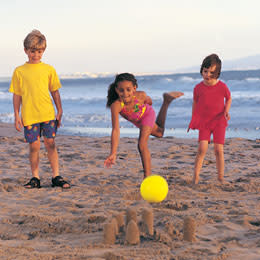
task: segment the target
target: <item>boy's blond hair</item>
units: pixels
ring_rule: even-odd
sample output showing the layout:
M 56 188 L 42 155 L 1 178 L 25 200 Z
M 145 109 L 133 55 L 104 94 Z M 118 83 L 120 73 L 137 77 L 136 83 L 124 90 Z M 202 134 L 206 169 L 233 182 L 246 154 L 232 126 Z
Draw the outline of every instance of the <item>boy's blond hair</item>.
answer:
M 31 49 L 43 49 L 45 50 L 47 45 L 46 43 L 46 39 L 44 35 L 38 30 L 33 30 L 32 32 L 28 34 L 24 40 L 24 47 L 26 50 Z

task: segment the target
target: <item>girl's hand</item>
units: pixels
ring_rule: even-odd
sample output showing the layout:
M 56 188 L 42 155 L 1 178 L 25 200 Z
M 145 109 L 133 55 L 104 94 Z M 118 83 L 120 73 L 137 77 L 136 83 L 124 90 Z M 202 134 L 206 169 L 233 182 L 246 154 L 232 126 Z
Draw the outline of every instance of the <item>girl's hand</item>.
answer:
M 227 121 L 230 120 L 230 114 L 229 113 L 225 111 L 224 114 L 225 117 Z
M 116 159 L 116 155 L 112 154 L 113 155 L 108 156 L 104 163 L 104 167 L 111 168 L 113 164 L 114 166 Z
M 23 124 L 20 116 L 16 116 L 15 119 L 15 127 L 17 131 L 21 132 L 22 128 L 23 128 Z

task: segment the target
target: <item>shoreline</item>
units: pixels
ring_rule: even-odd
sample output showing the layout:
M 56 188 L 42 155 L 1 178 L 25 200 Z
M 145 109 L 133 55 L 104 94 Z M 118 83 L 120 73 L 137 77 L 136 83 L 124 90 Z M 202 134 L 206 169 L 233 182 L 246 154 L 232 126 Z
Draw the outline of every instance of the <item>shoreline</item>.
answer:
M 58 129 L 58 130 L 56 139 L 60 136 L 68 136 L 92 138 L 103 138 L 110 137 L 111 128 L 95 128 L 89 127 L 91 128 L 81 127 L 83 128 L 77 127 L 62 127 Z M 250 131 L 244 129 L 236 131 L 237 130 L 231 130 L 228 128 L 226 132 L 226 140 L 233 139 L 243 139 L 247 140 L 256 141 L 260 139 L 260 130 L 255 130 L 255 134 L 250 134 Z M 198 130 L 192 130 L 188 133 L 177 128 L 175 129 L 166 129 L 164 138 L 174 138 L 184 140 L 188 140 L 197 141 L 198 135 Z M 18 136 L 23 138 L 23 130 L 20 132 L 16 131 L 13 124 L 9 123 L 0 123 L 0 136 Z M 123 126 L 120 130 L 120 134 L 121 138 L 138 138 L 139 131 L 136 127 L 128 128 L 123 128 Z M 259 138 L 253 138 L 259 133 Z M 74 131 L 74 134 L 70 134 Z M 155 137 L 151 137 L 152 140 Z
M 0 136 L 3 137 L 21 137 L 19 136 L 23 137 L 23 129 L 22 132 L 20 133 L 15 129 L 14 124 L 8 123 L 0 123 Z
M 95 137 L 93 138 L 101 137 L 105 137 L 110 136 L 112 129 L 111 127 L 103 128 L 105 127 L 62 127 L 58 133 L 62 135 L 82 136 L 89 137 Z M 227 128 L 226 135 L 226 139 L 236 138 L 240 138 L 250 140 L 258 140 L 260 136 L 260 132 L 259 129 L 250 129 L 252 130 L 244 129 L 233 129 Z M 163 138 L 172 137 L 180 139 L 196 139 L 197 141 L 198 135 L 198 130 L 191 130 L 187 134 L 187 129 L 181 128 L 166 128 Z M 122 127 L 120 129 L 120 137 L 138 138 L 139 134 L 139 129 L 135 127 L 128 128 Z M 155 138 L 152 135 L 151 138 Z
M 0 169 L 0 204 L 1 208 L 0 227 L 0 259 L 91 259 L 104 260 L 118 259 L 122 260 L 165 259 L 205 259 L 209 260 L 224 259 L 258 259 L 260 254 L 260 239 L 259 235 L 260 215 L 259 195 L 260 191 L 260 141 L 237 138 L 226 139 L 225 149 L 225 179 L 227 183 L 222 185 L 217 182 L 214 148 L 210 144 L 201 173 L 200 183 L 196 186 L 192 185 L 192 176 L 197 147 L 197 139 L 190 139 L 167 137 L 161 139 L 151 138 L 149 144 L 151 153 L 153 174 L 159 174 L 167 180 L 170 189 L 166 198 L 162 203 L 150 204 L 142 199 L 139 190 L 143 178 L 141 161 L 137 148 L 137 138 L 121 138 L 118 149 L 117 164 L 111 169 L 104 169 L 104 161 L 110 150 L 110 137 L 89 137 L 57 135 L 56 142 L 59 155 L 60 174 L 72 184 L 72 189 L 51 188 L 51 171 L 46 152 L 42 144 L 40 152 L 40 163 L 41 189 L 27 190 L 23 186 L 31 177 L 28 155 L 28 146 L 23 141 L 23 133 L 18 133 L 11 124 L 0 124 L 0 150 L 1 154 Z M 153 210 L 154 220 L 154 236 L 148 236 L 141 232 L 140 243 L 134 246 L 125 244 L 125 230 L 118 235 L 115 244 L 105 245 L 103 237 L 105 224 L 110 222 L 113 216 L 121 213 L 126 217 L 127 208 L 135 209 L 139 227 L 143 209 Z M 195 242 L 188 242 L 183 240 L 183 222 L 186 217 L 193 217 L 196 223 Z

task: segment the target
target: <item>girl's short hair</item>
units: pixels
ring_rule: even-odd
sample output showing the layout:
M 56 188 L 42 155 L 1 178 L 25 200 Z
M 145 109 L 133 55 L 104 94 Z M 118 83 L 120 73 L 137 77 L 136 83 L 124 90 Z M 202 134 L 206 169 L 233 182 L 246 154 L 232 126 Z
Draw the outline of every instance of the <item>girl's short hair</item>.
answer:
M 24 40 L 24 47 L 26 50 L 31 49 L 41 49 L 45 50 L 47 45 L 46 43 L 46 39 L 44 35 L 38 30 L 33 30 L 32 32 L 28 34 Z
M 128 81 L 132 82 L 133 86 L 136 86 L 136 89 L 138 86 L 137 81 L 134 75 L 129 73 L 120 73 L 122 74 L 117 74 L 113 83 L 111 84 L 110 85 L 108 89 L 107 102 L 106 107 L 110 107 L 114 101 L 115 101 L 118 99 L 118 95 L 115 90 L 115 87 L 116 89 L 118 83 L 124 81 Z
M 202 74 L 203 68 L 208 68 L 212 66 L 216 65 L 216 68 L 214 74 L 214 78 L 219 78 L 221 71 L 221 67 L 222 63 L 219 57 L 215 54 L 212 54 L 210 55 L 205 58 L 204 59 L 201 66 L 200 70 L 200 74 Z

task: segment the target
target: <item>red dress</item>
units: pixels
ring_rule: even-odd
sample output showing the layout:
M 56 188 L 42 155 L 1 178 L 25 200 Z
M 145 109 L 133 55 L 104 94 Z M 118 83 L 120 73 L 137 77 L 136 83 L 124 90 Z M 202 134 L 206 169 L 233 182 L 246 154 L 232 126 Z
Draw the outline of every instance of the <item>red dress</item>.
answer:
M 227 121 L 224 115 L 225 101 L 227 101 L 231 96 L 230 92 L 226 84 L 219 80 L 215 85 L 211 86 L 205 85 L 203 81 L 196 85 L 193 92 L 193 99 L 196 103 L 195 109 L 193 113 L 191 121 L 188 128 L 195 129 L 206 129 L 213 130 L 216 126 L 220 126 L 227 127 Z

